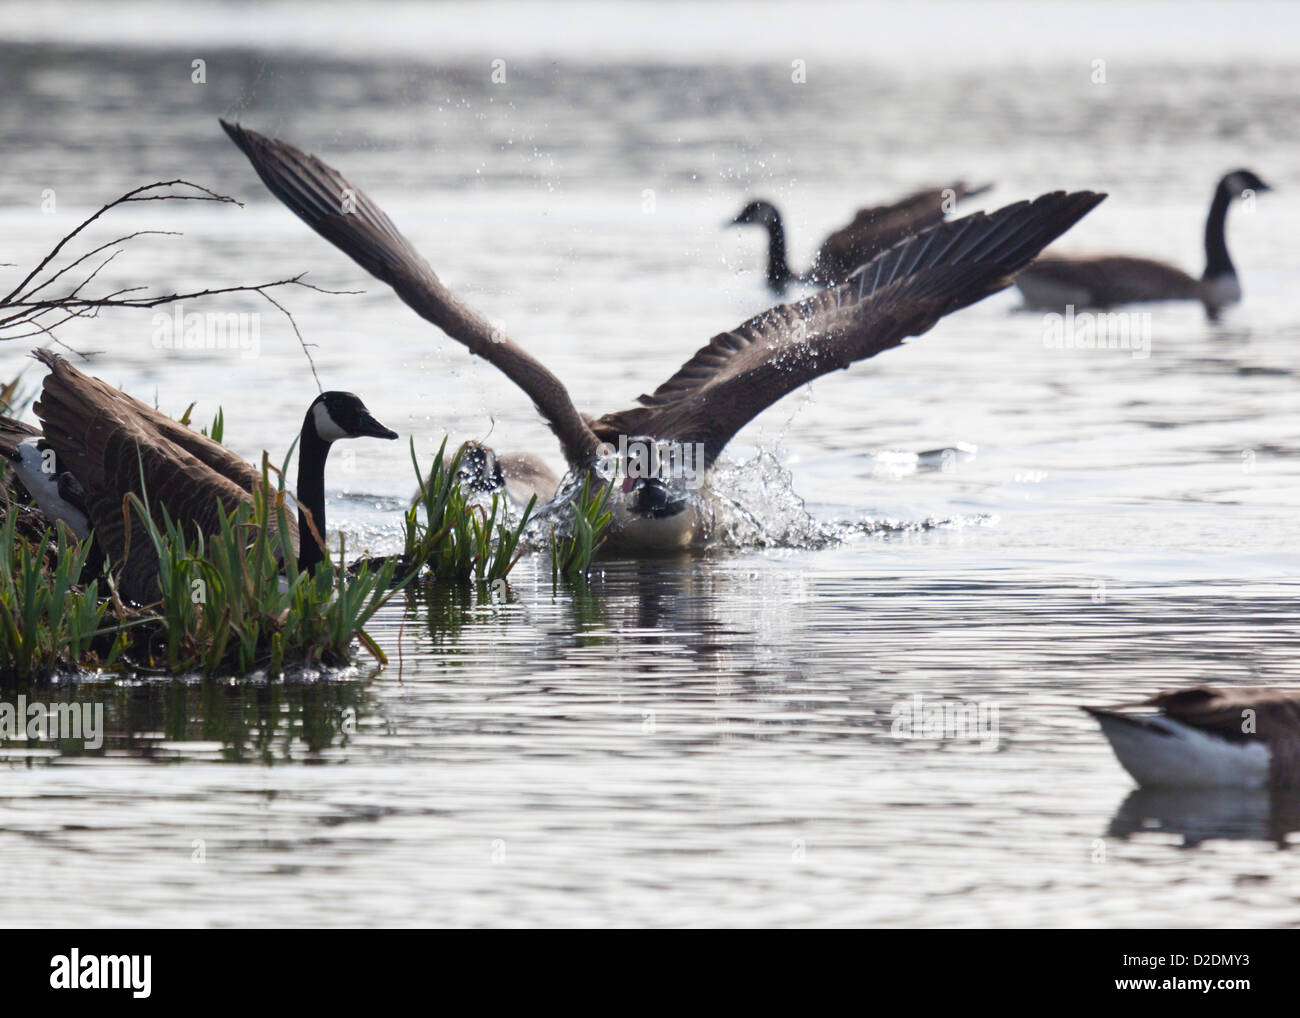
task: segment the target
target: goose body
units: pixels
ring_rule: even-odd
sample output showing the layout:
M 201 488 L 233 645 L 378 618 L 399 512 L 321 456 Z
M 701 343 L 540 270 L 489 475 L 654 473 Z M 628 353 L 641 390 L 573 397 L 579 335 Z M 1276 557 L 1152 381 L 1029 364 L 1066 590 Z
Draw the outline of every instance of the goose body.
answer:
M 888 249 L 841 284 L 794 303 L 777 306 L 710 340 L 668 380 L 627 410 L 595 416 L 578 411 L 560 379 L 447 288 L 386 215 L 366 194 L 327 164 L 289 144 L 223 121 L 223 126 L 272 193 L 310 227 L 395 291 L 413 310 L 506 374 L 529 398 L 555 433 L 571 472 L 613 479 L 611 546 L 627 552 L 656 551 L 692 540 L 697 532 L 699 495 L 707 487 L 707 474 L 732 436 L 763 410 L 811 380 L 902 344 L 907 337 L 925 333 L 946 315 L 1008 286 L 1014 273 L 1106 196 L 1092 192 L 1056 193 L 937 225 Z M 539 495 L 554 494 L 554 478 L 532 458 L 513 460 L 517 487 L 532 484 Z M 670 454 L 649 471 L 633 469 L 622 452 L 648 444 L 665 444 Z M 674 470 L 690 456 L 691 471 Z M 600 469 L 613 458 L 613 471 Z
M 1257 687 L 1235 689 L 1204 686 L 1160 694 L 1135 704 L 1111 708 L 1082 708 L 1097 720 L 1122 766 L 1143 788 L 1225 788 L 1260 789 L 1300 786 L 1300 692 Z
M 54 462 L 51 454 L 42 448 L 42 436 L 39 429 L 12 419 L 0 417 L 0 454 L 9 461 L 11 469 L 47 521 L 63 520 L 78 540 L 85 540 L 91 532 L 84 502 L 84 493 L 70 472 L 50 469 Z
M 157 557 L 138 512 L 132 508 L 129 540 L 123 504 L 130 493 L 145 499 L 159 524 L 165 511 L 192 534 L 211 535 L 219 531 L 218 513 L 250 501 L 262 483 L 261 472 L 224 447 L 98 379 L 83 374 L 63 358 L 45 349 L 34 353 L 50 370 L 34 408 L 42 429 L 0 417 L 0 450 L 49 523 L 62 518 L 80 538 L 92 534 L 98 551 L 113 565 L 123 597 L 145 604 L 156 597 Z M 309 406 L 300 437 L 298 487 L 299 519 L 289 519 L 289 540 L 298 548 L 300 532 L 307 535 L 297 552 L 302 568 L 313 568 L 325 555 L 305 522 L 309 515 L 322 536 L 325 528 L 323 482 L 325 459 L 332 441 L 351 436 L 398 437 L 373 419 L 356 395 L 327 391 Z
M 770 289 L 780 294 L 793 282 L 805 282 L 824 287 L 844 282 L 857 268 L 900 241 L 944 221 L 952 203 L 987 191 L 990 185 L 971 189 L 960 180 L 946 188 L 930 188 L 919 190 L 894 203 L 859 209 L 849 223 L 829 235 L 818 250 L 808 274 L 800 275 L 792 270 L 787 262 L 784 222 L 775 205 L 765 200 L 752 200 L 727 225 L 755 224 L 764 227 L 768 235 L 767 281 Z
M 1217 184 L 1206 221 L 1205 234 L 1206 267 L 1199 279 L 1172 265 L 1149 259 L 1119 255 L 1080 257 L 1041 256 L 1015 278 L 1028 308 L 1058 310 L 1069 304 L 1077 308 L 1107 308 L 1123 304 L 1175 300 L 1199 300 L 1213 317 L 1223 308 L 1240 300 L 1242 291 L 1226 245 L 1226 214 L 1233 200 L 1247 192 L 1265 192 L 1271 188 L 1250 170 L 1241 169 L 1225 175 Z

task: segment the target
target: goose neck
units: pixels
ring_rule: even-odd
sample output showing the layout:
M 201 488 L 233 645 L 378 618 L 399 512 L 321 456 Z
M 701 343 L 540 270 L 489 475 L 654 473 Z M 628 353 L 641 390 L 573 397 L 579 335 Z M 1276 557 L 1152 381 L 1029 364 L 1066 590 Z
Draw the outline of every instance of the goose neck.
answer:
M 787 262 L 786 245 L 783 222 L 779 214 L 774 209 L 771 216 L 765 224 L 768 232 L 768 256 L 767 277 L 769 285 L 776 289 L 782 289 L 795 277 Z
M 306 517 L 309 512 L 316 528 L 324 540 L 326 527 L 324 484 L 324 468 L 330 445 L 318 435 L 309 415 L 300 434 L 298 472 L 296 493 L 299 506 L 299 567 L 311 571 L 325 559 L 325 553 L 312 534 Z
M 1218 278 L 1235 276 L 1235 271 L 1228 253 L 1225 228 L 1227 211 L 1233 197 L 1225 182 L 1220 182 L 1215 194 L 1206 220 L 1205 233 L 1206 267 L 1203 278 L 1207 280 Z

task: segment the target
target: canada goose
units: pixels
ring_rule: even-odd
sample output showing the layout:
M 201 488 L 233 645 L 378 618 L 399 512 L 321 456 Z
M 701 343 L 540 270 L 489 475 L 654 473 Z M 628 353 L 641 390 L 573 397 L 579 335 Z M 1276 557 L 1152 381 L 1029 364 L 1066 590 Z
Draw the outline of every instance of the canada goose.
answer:
M 80 539 L 93 533 L 97 548 L 120 571 L 118 586 L 124 597 L 143 604 L 156 598 L 157 558 L 138 514 L 134 509 L 129 549 L 124 518 L 124 499 L 130 492 L 145 497 L 159 523 L 164 508 L 174 520 L 208 536 L 219 531 L 218 504 L 228 513 L 262 485 L 261 472 L 221 445 L 97 379 L 86 375 L 49 350 L 36 350 L 33 355 L 50 369 L 33 409 L 42 423 L 41 431 L 8 418 L 0 418 L 0 451 L 11 463 L 16 476 L 50 522 L 61 518 Z M 297 492 L 299 520 L 289 520 L 291 542 L 311 532 L 304 518 L 308 512 L 322 538 L 325 532 L 324 466 L 333 441 L 364 436 L 394 439 L 399 436 L 374 419 L 356 395 L 332 390 L 317 397 L 307 410 L 300 435 Z M 300 568 L 311 569 L 324 559 L 324 550 L 311 538 L 302 541 L 298 555 Z
M 693 539 L 698 514 L 684 511 L 697 503 L 684 488 L 708 471 L 732 437 L 763 410 L 812 379 L 901 344 L 906 337 L 925 333 L 942 317 L 1009 285 L 1010 276 L 1105 197 L 1091 192 L 1055 193 L 937 226 L 890 249 L 838 287 L 768 311 L 711 340 L 637 407 L 595 418 L 579 412 L 559 379 L 449 290 L 375 203 L 327 164 L 289 144 L 223 121 L 223 126 L 271 191 L 308 225 L 396 292 L 412 309 L 503 372 L 530 397 L 558 439 L 570 468 L 577 472 L 622 465 L 621 497 L 611 499 L 611 545 L 637 551 L 679 547 Z M 668 446 L 669 470 L 631 469 L 632 452 Z M 537 460 L 515 461 L 516 476 L 537 472 Z M 549 502 L 554 489 L 534 492 Z M 681 461 L 692 457 L 691 471 Z
M 1257 687 L 1225 688 L 1202 686 L 1184 690 L 1162 693 L 1137 703 L 1108 708 L 1084 707 L 1098 722 L 1122 765 L 1141 787 L 1228 788 L 1254 789 L 1300 785 L 1300 692 Z
M 787 263 L 783 220 L 775 206 L 767 200 L 751 200 L 727 225 L 758 224 L 768 231 L 767 283 L 776 294 L 784 293 L 790 282 L 804 282 L 825 286 L 842 283 L 860 266 L 902 240 L 943 221 L 955 202 L 983 193 L 992 187 L 987 185 L 972 189 L 963 182 L 957 182 L 946 188 L 922 189 L 894 203 L 860 209 L 851 222 L 828 236 L 816 254 L 809 272 L 802 276 L 794 272 Z
M 1272 189 L 1250 170 L 1242 169 L 1226 174 L 1217 184 L 1206 221 L 1204 240 L 1207 266 L 1199 280 L 1172 265 L 1149 259 L 1116 255 L 1071 258 L 1048 255 L 1034 261 L 1016 277 L 1015 281 L 1029 309 L 1060 309 L 1069 304 L 1077 308 L 1106 308 L 1121 304 L 1173 300 L 1200 300 L 1211 318 L 1215 318 L 1223 307 L 1241 300 L 1241 288 L 1226 246 L 1225 228 L 1226 214 L 1233 199 L 1248 193 L 1266 192 Z

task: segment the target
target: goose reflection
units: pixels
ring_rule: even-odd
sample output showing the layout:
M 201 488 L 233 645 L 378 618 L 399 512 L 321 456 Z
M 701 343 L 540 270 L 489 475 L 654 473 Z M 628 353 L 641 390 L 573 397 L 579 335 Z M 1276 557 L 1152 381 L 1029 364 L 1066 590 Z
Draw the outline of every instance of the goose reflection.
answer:
M 1224 789 L 1139 789 L 1132 791 L 1119 807 L 1107 830 L 1107 837 L 1125 840 L 1138 835 L 1156 832 L 1181 836 L 1183 848 L 1194 848 L 1209 840 L 1250 841 L 1271 841 L 1283 849 L 1293 843 L 1290 835 L 1300 830 L 1300 802 L 1283 791 Z

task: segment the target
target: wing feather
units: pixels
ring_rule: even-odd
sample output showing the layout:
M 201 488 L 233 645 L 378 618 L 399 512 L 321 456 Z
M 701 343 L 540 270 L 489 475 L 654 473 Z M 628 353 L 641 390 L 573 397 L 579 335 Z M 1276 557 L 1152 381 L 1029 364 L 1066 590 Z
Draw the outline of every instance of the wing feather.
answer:
M 709 464 L 740 428 L 771 404 L 816 377 L 886 350 L 930 329 L 941 317 L 1008 286 L 1015 272 L 1101 201 L 1105 195 L 1086 192 L 1056 192 L 1008 206 L 991 214 L 979 213 L 939 225 L 900 243 L 856 271 L 847 282 L 794 303 L 773 307 L 732 330 L 714 337 L 652 394 L 640 397 L 640 407 L 600 417 L 593 427 L 602 441 L 615 442 L 620 434 L 703 444 Z
M 260 485 L 260 475 L 228 450 L 105 383 L 82 373 L 61 357 L 48 351 L 37 351 L 38 358 L 50 368 L 34 410 L 41 421 L 45 442 L 54 450 L 58 469 L 70 472 L 80 485 L 96 542 L 118 571 L 120 591 L 129 599 L 144 603 L 157 599 L 157 556 L 137 512 L 131 511 L 129 548 L 123 503 L 131 492 L 147 500 L 156 521 L 161 525 L 164 508 L 173 519 L 185 521 L 189 534 L 213 534 L 219 529 L 218 506 L 228 512 L 249 499 L 251 490 L 243 485 L 251 473 Z M 243 468 L 237 478 L 226 477 L 215 465 L 233 460 Z
M 270 138 L 222 120 L 222 127 L 248 158 L 268 189 L 304 222 L 374 276 L 392 287 L 399 297 L 417 313 L 502 371 L 530 397 L 559 439 L 571 464 L 586 463 L 594 455 L 598 442 L 559 379 L 445 287 L 429 265 L 371 199 L 326 163 L 281 140 Z

